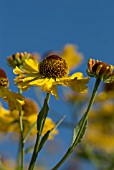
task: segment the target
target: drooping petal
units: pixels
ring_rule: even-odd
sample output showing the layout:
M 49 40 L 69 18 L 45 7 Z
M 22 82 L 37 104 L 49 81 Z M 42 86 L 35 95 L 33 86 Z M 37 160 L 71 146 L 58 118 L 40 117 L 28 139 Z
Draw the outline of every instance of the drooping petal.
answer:
M 85 93 L 87 92 L 88 88 L 86 84 L 90 83 L 89 82 L 89 78 L 85 78 L 79 79 L 76 78 L 74 79 L 70 81 L 69 80 L 69 85 L 72 90 L 76 92 Z
M 51 94 L 55 96 L 57 100 L 59 99 L 58 94 L 57 86 L 55 85 L 54 84 L 51 88 Z
M 41 89 L 47 93 L 51 93 L 52 88 L 53 84 L 53 80 L 54 81 L 51 77 L 51 79 L 46 78 L 42 83 L 44 84 L 41 85 Z
M 11 111 L 14 110 L 21 110 L 21 106 L 24 101 L 23 100 L 24 98 L 21 94 L 15 93 L 11 91 L 7 88 L 1 87 L 0 90 L 0 97 L 4 98 L 8 103 L 8 105 Z

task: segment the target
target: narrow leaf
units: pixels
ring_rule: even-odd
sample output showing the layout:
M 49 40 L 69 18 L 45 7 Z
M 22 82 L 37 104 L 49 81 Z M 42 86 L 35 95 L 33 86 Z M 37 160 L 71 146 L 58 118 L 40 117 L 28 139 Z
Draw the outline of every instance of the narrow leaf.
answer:
M 48 113 L 49 108 L 48 105 L 47 101 L 45 98 L 44 104 L 41 110 L 38 115 L 37 124 L 37 128 L 38 132 L 40 130 L 42 130 L 46 117 Z M 41 129 L 41 127 L 42 127 L 42 128 Z
M 51 132 L 55 129 L 61 124 L 65 117 L 64 115 L 59 122 L 55 125 L 55 127 L 50 130 L 48 130 L 44 136 L 42 138 L 40 143 L 39 150 L 40 151 L 47 140 Z
M 28 138 L 30 134 L 37 122 L 36 120 L 31 126 L 27 132 L 24 138 L 23 142 L 26 143 L 26 141 Z
M 84 135 L 87 128 L 87 116 L 85 113 L 84 115 L 78 123 L 74 129 L 72 142 L 71 147 L 75 148 L 81 141 Z
M 34 146 L 33 144 L 32 146 L 30 146 L 26 149 L 25 150 L 26 155 L 28 153 L 33 152 Z

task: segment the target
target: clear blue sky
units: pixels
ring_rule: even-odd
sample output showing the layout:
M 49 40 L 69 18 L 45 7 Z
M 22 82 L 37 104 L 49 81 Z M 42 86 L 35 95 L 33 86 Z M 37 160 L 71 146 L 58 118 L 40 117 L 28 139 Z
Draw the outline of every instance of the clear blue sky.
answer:
M 12 0 L 0 0 L 0 68 L 6 68 L 7 75 L 9 79 L 12 79 L 11 69 L 7 65 L 6 60 L 7 56 L 11 55 L 17 52 L 21 52 L 25 51 L 32 52 L 38 52 L 42 55 L 49 50 L 61 50 L 65 44 L 70 43 L 76 44 L 79 48 L 79 50 L 84 54 L 85 60 L 82 67 L 79 67 L 83 70 L 79 70 L 85 73 L 86 68 L 86 64 L 89 58 L 93 58 L 104 61 L 114 65 L 114 0 L 51 0 L 22 0 L 18 1 Z M 13 88 L 13 85 L 10 87 Z

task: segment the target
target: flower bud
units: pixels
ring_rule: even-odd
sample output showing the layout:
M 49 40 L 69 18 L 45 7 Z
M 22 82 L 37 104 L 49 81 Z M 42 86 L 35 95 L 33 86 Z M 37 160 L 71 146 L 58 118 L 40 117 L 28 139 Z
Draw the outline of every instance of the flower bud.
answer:
M 4 70 L 0 68 L 0 86 L 8 87 L 9 84 L 8 79 Z
M 101 80 L 102 80 L 106 83 L 112 83 L 110 82 L 114 81 L 114 76 L 113 67 L 112 65 L 108 65 L 107 63 L 100 61 L 92 59 L 91 58 L 88 62 L 88 65 L 87 74 L 92 77 L 101 78 Z
M 26 58 L 27 59 L 32 58 L 36 58 L 36 55 L 34 54 L 32 54 L 25 52 L 21 53 L 17 53 L 13 55 L 8 57 L 7 59 L 8 63 L 9 66 L 15 68 L 17 65 L 19 67 L 23 65 Z

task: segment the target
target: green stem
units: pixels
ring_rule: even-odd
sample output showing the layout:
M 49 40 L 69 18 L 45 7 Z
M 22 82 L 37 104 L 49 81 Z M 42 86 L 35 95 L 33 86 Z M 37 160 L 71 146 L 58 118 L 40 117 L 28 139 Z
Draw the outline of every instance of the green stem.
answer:
M 20 157 L 20 143 L 22 142 L 19 141 L 18 151 L 17 152 L 17 156 L 16 163 L 15 170 L 18 170 L 19 169 Z
M 38 156 L 40 145 L 40 141 L 42 132 L 46 117 L 44 119 L 43 115 L 40 121 L 41 123 L 42 121 L 41 127 L 40 125 L 39 130 L 38 130 L 37 131 L 37 135 L 35 144 L 34 149 L 30 163 L 28 170 L 33 170 L 35 165 L 36 160 Z M 47 103 L 48 103 L 50 95 L 51 94 L 47 93 L 44 103 L 44 104 L 41 110 L 42 111 L 45 106 L 45 100 L 46 102 Z M 37 129 L 38 129 L 38 121 L 39 116 L 38 115 L 37 122 Z M 45 114 L 44 112 L 43 114 Z
M 22 113 L 20 109 L 19 111 L 19 117 L 20 131 L 20 149 L 21 163 L 21 170 L 24 170 L 24 148 L 23 135 L 23 126 Z M 20 89 L 18 89 L 18 93 L 21 94 L 22 92 L 22 90 Z
M 72 146 L 71 144 L 71 146 L 66 153 L 62 158 L 51 170 L 57 170 L 64 162 L 70 155 L 74 149 L 74 146 L 76 146 L 76 144 L 81 133 L 82 133 L 84 125 L 85 125 L 87 120 L 88 114 L 90 110 L 91 106 L 92 107 L 96 94 L 101 81 L 101 79 L 97 78 L 95 83 L 91 98 L 90 99 L 89 104 L 85 113 L 81 120 L 83 121 L 82 124 L 82 125 L 78 134 L 77 135 L 77 136 L 73 144 Z

